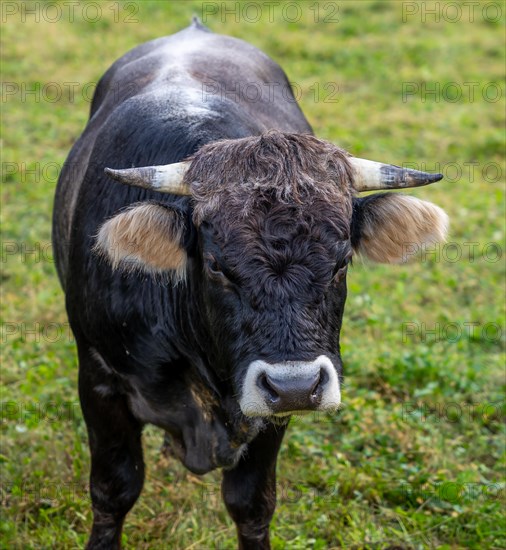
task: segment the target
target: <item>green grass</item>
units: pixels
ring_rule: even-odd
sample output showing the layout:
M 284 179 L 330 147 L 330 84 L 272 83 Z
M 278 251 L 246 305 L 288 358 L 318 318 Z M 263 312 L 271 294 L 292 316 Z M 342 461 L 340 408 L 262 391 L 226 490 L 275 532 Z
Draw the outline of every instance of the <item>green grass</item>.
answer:
M 338 415 L 294 418 L 281 450 L 278 471 L 279 502 L 271 528 L 274 549 L 387 548 L 506 548 L 504 521 L 504 233 L 504 21 L 484 17 L 480 7 L 471 22 L 464 8 L 461 20 L 451 24 L 452 12 L 421 18 L 421 4 L 409 2 L 319 2 L 320 18 L 315 22 L 314 2 L 300 2 L 300 21 L 283 21 L 282 3 L 255 23 L 220 12 L 205 21 L 213 31 L 238 36 L 254 44 L 279 61 L 301 92 L 300 102 L 317 135 L 367 158 L 395 162 L 425 162 L 428 170 L 442 170 L 447 178 L 436 185 L 411 192 L 445 207 L 452 220 L 451 245 L 405 266 L 373 266 L 356 261 L 348 276 L 349 294 L 342 337 L 346 376 L 342 410 Z M 89 88 L 122 53 L 147 40 L 183 29 L 192 15 L 221 6 L 222 2 L 145 2 L 129 3 L 138 7 L 137 23 L 125 23 L 127 4 L 101 2 L 102 17 L 93 23 L 96 13 L 77 6 L 73 23 L 64 4 L 60 21 L 53 23 L 18 13 L 6 18 L 2 31 L 3 116 L 2 261 L 2 528 L 0 548 L 82 548 L 90 528 L 91 510 L 86 488 L 89 465 L 86 432 L 77 400 L 75 347 L 68 329 L 64 305 L 48 246 L 56 170 L 85 126 L 89 107 Z M 199 479 L 159 453 L 163 435 L 151 426 L 144 431 L 147 476 L 143 494 L 125 522 L 124 543 L 128 549 L 235 549 L 235 530 L 219 498 L 219 471 Z M 402 94 L 407 90 L 440 87 L 438 95 Z M 492 94 L 495 84 L 503 94 L 497 102 L 483 99 L 483 89 Z M 419 14 L 403 18 L 403 5 L 418 6 Z M 63 93 L 57 102 L 46 84 L 57 83 Z M 332 5 L 338 6 L 337 22 L 325 22 Z M 496 243 L 503 256 L 497 261 L 486 243 Z M 40 96 L 24 95 L 23 87 L 40 90 Z M 24 2 L 47 10 L 54 3 Z M 448 83 L 462 86 L 460 99 Z M 64 83 L 77 83 L 73 97 Z M 467 323 L 477 323 L 472 335 L 466 332 Z M 464 83 L 475 83 L 473 99 Z M 15 94 L 8 93 L 10 82 L 19 85 Z M 467 243 L 477 243 L 472 257 Z

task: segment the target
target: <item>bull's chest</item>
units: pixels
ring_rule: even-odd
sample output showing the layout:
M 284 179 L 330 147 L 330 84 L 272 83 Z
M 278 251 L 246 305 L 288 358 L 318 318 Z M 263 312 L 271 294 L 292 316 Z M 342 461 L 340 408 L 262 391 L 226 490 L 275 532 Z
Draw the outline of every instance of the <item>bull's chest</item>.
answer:
M 246 449 L 247 445 L 261 430 L 264 421 L 257 419 L 248 419 L 242 415 L 232 399 L 220 399 L 201 383 L 186 381 L 164 391 L 150 391 L 133 385 L 126 394 L 132 414 L 140 421 L 158 426 L 167 431 L 164 446 L 168 453 L 178 458 L 192 472 L 202 474 L 217 468 L 230 468 L 236 464 Z M 165 395 L 160 400 L 160 393 Z

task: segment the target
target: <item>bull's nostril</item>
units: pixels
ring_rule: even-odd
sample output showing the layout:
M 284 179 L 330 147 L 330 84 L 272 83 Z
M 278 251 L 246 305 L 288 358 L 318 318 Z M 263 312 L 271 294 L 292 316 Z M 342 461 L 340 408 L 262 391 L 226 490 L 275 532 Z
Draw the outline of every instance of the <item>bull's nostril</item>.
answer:
M 317 392 L 320 385 L 322 373 L 321 369 L 313 384 L 310 390 L 310 394 L 312 398 Z
M 258 382 L 259 387 L 265 391 L 272 403 L 279 401 L 280 397 L 276 390 L 270 385 L 267 376 L 264 372 L 259 378 L 257 384 Z
M 309 397 L 310 401 L 314 404 L 318 404 L 321 400 L 323 392 L 323 389 L 329 378 L 328 374 L 325 369 L 321 368 L 319 373 L 314 382 L 311 388 Z

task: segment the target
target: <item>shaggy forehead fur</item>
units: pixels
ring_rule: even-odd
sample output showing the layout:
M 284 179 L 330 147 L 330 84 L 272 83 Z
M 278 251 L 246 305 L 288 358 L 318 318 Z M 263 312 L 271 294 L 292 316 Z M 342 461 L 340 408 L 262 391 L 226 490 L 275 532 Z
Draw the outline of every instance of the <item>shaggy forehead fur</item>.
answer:
M 239 284 L 256 309 L 270 309 L 301 301 L 315 304 L 321 299 L 337 262 L 347 256 L 352 208 L 352 172 L 346 153 L 333 145 L 309 135 L 287 134 L 271 131 L 261 136 L 213 143 L 197 152 L 185 177 L 191 186 L 194 200 L 194 224 L 210 227 L 212 243 L 209 250 L 218 259 L 230 278 Z M 303 329 L 294 319 L 290 326 L 300 335 Z
M 346 152 L 332 144 L 310 135 L 282 133 L 272 130 L 260 136 L 216 142 L 205 146 L 194 155 L 189 169 L 185 176 L 185 182 L 191 186 L 194 203 L 194 221 L 196 225 L 218 213 L 246 218 L 263 203 L 297 205 L 304 209 L 312 209 L 318 204 L 327 203 L 336 214 L 346 217 L 348 222 L 351 214 L 352 178 L 352 169 L 348 161 Z

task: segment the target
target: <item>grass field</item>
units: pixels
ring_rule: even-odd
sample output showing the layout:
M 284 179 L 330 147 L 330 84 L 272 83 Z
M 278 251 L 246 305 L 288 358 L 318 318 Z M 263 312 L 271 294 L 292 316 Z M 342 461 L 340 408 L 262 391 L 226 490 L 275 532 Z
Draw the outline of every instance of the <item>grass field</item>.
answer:
M 505 506 L 504 236 L 504 122 L 505 102 L 504 1 L 471 6 L 475 3 L 360 1 L 265 3 L 137 1 L 75 4 L 47 2 L 2 2 L 2 201 L 2 414 L 1 549 L 83 548 L 91 522 L 91 508 L 87 493 L 89 462 L 86 433 L 76 396 L 77 363 L 49 245 L 52 198 L 60 166 L 86 123 L 93 85 L 116 58 L 144 41 L 183 29 L 195 13 L 214 31 L 244 38 L 280 62 L 293 82 L 304 111 L 317 134 L 363 157 L 444 172 L 446 180 L 411 193 L 443 206 L 453 220 L 448 245 L 424 253 L 408 266 L 376 266 L 355 262 L 348 277 L 349 293 L 342 336 L 345 367 L 344 406 L 338 415 L 294 418 L 285 438 L 278 465 L 278 505 L 271 529 L 274 549 L 390 548 L 493 549 L 506 548 Z M 235 549 L 235 531 L 219 497 L 219 472 L 199 478 L 161 455 L 162 433 L 148 426 L 144 438 L 147 472 L 143 494 L 124 524 L 124 547 L 130 549 Z

